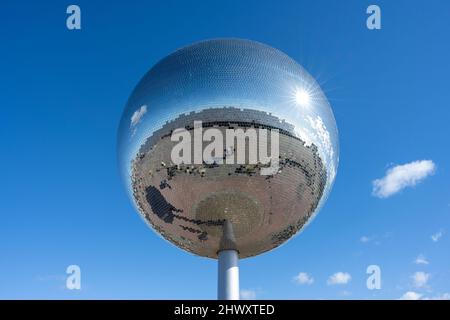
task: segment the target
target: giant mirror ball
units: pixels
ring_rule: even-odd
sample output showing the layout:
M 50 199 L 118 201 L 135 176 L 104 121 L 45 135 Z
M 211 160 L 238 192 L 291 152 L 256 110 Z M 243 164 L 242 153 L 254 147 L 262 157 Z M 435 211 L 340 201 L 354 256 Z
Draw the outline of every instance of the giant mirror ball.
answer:
M 253 41 L 237 39 L 214 39 L 200 42 L 181 48 L 162 59 L 148 71 L 134 89 L 123 112 L 118 131 L 118 154 L 121 174 L 130 197 L 140 215 L 161 236 L 178 247 L 201 256 L 216 258 L 219 250 L 237 249 L 240 258 L 254 256 L 277 247 L 299 232 L 315 215 L 325 201 L 332 187 L 338 165 L 338 132 L 330 104 L 318 84 L 307 71 L 287 55 L 269 46 Z M 254 155 L 265 150 L 271 161 L 254 160 Z M 203 154 L 212 142 L 218 148 Z M 244 155 L 239 158 L 238 152 L 243 150 Z M 238 133 L 245 136 L 239 141 Z M 230 131 L 231 144 L 227 139 Z

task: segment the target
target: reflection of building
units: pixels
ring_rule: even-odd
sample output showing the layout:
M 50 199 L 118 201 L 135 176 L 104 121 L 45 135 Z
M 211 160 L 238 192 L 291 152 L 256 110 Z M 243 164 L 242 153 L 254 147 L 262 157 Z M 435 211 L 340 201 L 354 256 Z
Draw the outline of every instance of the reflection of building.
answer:
M 132 179 L 134 199 L 141 213 L 150 224 L 168 240 L 190 252 L 205 256 L 216 257 L 220 246 L 221 229 L 225 220 L 230 221 L 233 226 L 237 249 L 242 257 L 252 256 L 276 247 L 294 235 L 301 228 L 316 209 L 324 191 L 327 178 L 327 173 L 315 145 L 308 146 L 300 139 L 294 135 L 294 127 L 285 121 L 265 112 L 255 110 L 225 107 L 213 108 L 181 115 L 154 132 L 144 143 L 132 163 Z M 259 175 L 262 166 L 246 164 L 242 165 L 230 164 L 175 165 L 171 163 L 171 150 L 175 143 L 170 140 L 171 132 L 178 128 L 185 128 L 192 132 L 194 121 L 202 121 L 204 126 L 213 126 L 224 132 L 228 128 L 254 128 L 278 129 L 280 133 L 280 170 L 272 176 Z
M 225 107 L 223 108 L 210 108 L 197 112 L 191 112 L 187 114 L 181 114 L 174 120 L 166 122 L 162 128 L 155 131 L 149 139 L 145 142 L 140 151 L 144 153 L 150 149 L 162 136 L 170 134 L 173 130 L 187 126 L 192 126 L 194 122 L 201 120 L 203 123 L 203 127 L 223 123 L 224 124 L 228 122 L 237 123 L 236 113 L 239 113 L 239 121 L 250 126 L 258 125 L 258 127 L 274 128 L 278 129 L 286 134 L 294 134 L 294 126 L 276 117 L 269 113 L 262 111 L 250 109 L 242 109 L 231 107 Z

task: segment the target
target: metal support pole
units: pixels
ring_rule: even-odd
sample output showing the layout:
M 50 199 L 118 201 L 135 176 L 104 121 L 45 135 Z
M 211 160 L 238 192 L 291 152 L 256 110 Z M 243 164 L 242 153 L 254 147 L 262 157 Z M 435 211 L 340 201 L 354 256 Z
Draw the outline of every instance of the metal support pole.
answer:
M 218 300 L 239 300 L 239 281 L 238 252 L 235 250 L 223 250 L 218 252 Z
M 236 246 L 232 223 L 228 220 L 224 222 L 222 232 L 223 230 L 220 246 L 218 253 L 218 300 L 239 300 L 239 266 L 238 268 L 239 255 Z

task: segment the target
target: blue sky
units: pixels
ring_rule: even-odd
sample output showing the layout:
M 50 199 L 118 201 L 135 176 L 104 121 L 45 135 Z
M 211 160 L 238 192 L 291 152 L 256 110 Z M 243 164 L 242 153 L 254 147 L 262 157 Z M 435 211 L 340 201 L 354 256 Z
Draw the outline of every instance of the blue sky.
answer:
M 195 2 L 179 1 L 149 2 L 76 1 L 82 12 L 82 30 L 69 31 L 65 24 L 67 3 L 4 1 L 1 6 L 0 95 L 0 132 L 2 176 L 0 210 L 0 298 L 57 298 L 215 299 L 216 295 L 216 261 L 194 256 L 179 250 L 152 232 L 133 209 L 121 182 L 116 159 L 116 138 L 118 123 L 129 94 L 146 71 L 160 59 L 177 48 L 198 40 L 221 37 L 247 38 L 265 43 L 281 50 L 296 60 L 319 81 L 333 108 L 340 134 L 340 165 L 335 185 L 326 204 L 313 222 L 300 235 L 276 250 L 241 262 L 241 287 L 247 295 L 262 299 L 396 299 L 402 296 L 429 298 L 445 297 L 450 291 L 450 198 L 449 105 L 450 5 L 447 1 L 373 1 L 382 8 L 382 30 L 371 31 L 366 28 L 366 8 L 372 1 L 349 1 L 223 1 Z M 80 265 L 82 273 L 82 290 L 65 289 L 66 267 L 72 264 Z M 382 186 L 388 188 L 417 183 L 381 198 L 373 194 L 373 180 L 384 178 L 389 168 L 391 174 Z M 368 290 L 366 269 L 371 263 L 381 267 L 382 290 Z M 328 278 L 337 272 L 348 273 L 351 279 L 347 283 L 331 284 Z M 300 284 L 293 279 L 300 271 L 315 279 L 311 284 Z M 393 168 L 420 160 L 432 160 L 433 169 L 425 163 Z M 414 262 L 421 254 L 429 264 Z M 346 282 L 350 278 L 341 274 L 334 278 Z

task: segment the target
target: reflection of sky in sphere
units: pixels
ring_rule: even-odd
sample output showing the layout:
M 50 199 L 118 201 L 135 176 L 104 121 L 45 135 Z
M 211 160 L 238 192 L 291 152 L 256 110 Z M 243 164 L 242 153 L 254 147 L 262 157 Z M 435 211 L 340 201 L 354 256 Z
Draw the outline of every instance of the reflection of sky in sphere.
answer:
M 338 163 L 338 140 L 336 124 L 329 103 L 316 82 L 300 65 L 283 53 L 271 47 L 252 41 L 232 39 L 199 42 L 176 51 L 160 61 L 145 75 L 132 93 L 122 117 L 119 130 L 119 154 L 122 173 L 128 177 L 131 158 L 135 156 L 140 146 L 152 133 L 166 122 L 175 118 L 180 114 L 218 106 L 229 106 L 259 110 L 269 112 L 295 126 L 295 134 L 308 144 L 313 143 L 317 145 L 321 156 L 326 165 L 328 174 L 326 190 L 327 194 L 333 182 Z

